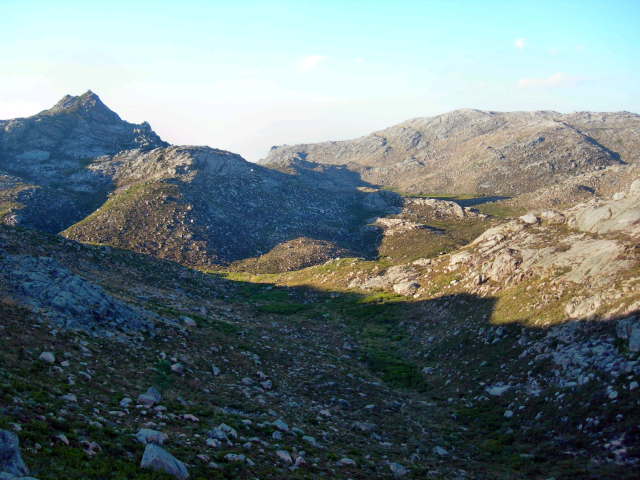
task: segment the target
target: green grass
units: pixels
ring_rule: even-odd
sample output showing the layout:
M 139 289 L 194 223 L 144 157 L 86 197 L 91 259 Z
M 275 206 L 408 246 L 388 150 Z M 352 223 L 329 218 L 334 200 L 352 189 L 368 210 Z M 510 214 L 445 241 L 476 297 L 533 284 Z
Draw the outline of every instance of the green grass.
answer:
M 493 202 L 479 205 L 478 204 L 476 208 L 481 212 L 487 215 L 495 216 L 501 218 L 514 218 L 525 214 L 529 210 L 524 207 L 506 205 L 501 202 Z

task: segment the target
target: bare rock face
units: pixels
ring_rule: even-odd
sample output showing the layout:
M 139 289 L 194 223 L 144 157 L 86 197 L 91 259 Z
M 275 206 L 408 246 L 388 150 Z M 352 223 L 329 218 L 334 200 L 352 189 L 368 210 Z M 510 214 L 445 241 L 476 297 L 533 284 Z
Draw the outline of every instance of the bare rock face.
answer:
M 398 265 L 390 268 L 381 275 L 353 280 L 348 286 L 348 288 L 357 288 L 365 290 L 391 289 L 400 295 L 406 296 L 413 295 L 419 286 L 419 284 L 416 280 L 418 275 L 416 269 L 408 265 Z
M 141 314 L 105 293 L 102 288 L 71 272 L 56 260 L 49 257 L 15 256 L 7 255 L 0 258 L 0 275 L 6 283 L 13 288 L 13 292 L 26 302 L 35 307 L 47 310 L 50 314 L 51 321 L 70 328 L 99 329 L 119 327 L 129 330 L 147 329 L 148 325 Z
M 617 232 L 623 232 L 636 237 L 640 236 L 640 181 L 635 180 L 631 186 L 627 195 L 621 196 L 616 194 L 612 200 L 604 202 L 593 201 L 586 205 L 581 204 L 568 211 L 570 216 L 568 222 L 569 226 L 588 232 L 603 234 Z

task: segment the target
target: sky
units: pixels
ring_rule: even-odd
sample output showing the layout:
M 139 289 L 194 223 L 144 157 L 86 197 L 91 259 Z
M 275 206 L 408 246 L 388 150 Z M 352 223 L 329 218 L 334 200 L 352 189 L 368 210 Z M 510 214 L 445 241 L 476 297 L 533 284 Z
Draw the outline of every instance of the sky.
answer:
M 161 137 L 172 144 L 205 145 L 238 153 L 251 162 L 265 157 L 271 146 L 356 138 L 412 118 L 437 115 L 460 108 L 490 110 L 621 111 L 640 112 L 640 1 L 458 1 L 385 1 L 367 0 L 264 1 L 236 0 L 72 1 L 0 0 L 0 119 L 28 116 L 53 106 L 62 96 L 91 90 L 125 120 L 137 123 L 147 120 Z

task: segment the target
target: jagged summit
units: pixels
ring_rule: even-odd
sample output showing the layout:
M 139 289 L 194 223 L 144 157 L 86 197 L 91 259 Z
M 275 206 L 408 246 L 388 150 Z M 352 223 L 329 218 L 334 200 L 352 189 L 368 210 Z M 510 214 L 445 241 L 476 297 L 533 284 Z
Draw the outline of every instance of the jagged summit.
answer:
M 169 146 L 153 131 L 148 123 L 134 124 L 123 120 L 103 103 L 97 95 L 90 90 L 79 96 L 66 95 L 53 107 L 30 117 L 0 121 L 0 193 L 11 191 L 8 214 L 18 224 L 39 228 L 49 232 L 58 232 L 85 217 L 104 202 L 104 196 L 110 185 L 109 175 L 101 173 L 95 165 L 100 158 L 131 150 L 143 152 Z M 33 187 L 28 195 L 13 188 L 6 187 L 2 180 L 5 173 L 12 175 L 22 184 Z
M 92 118 L 94 120 L 105 123 L 115 123 L 123 121 L 118 114 L 107 107 L 101 100 L 98 95 L 89 90 L 83 94 L 78 96 L 66 95 L 50 109 L 39 113 L 38 115 L 75 114 Z

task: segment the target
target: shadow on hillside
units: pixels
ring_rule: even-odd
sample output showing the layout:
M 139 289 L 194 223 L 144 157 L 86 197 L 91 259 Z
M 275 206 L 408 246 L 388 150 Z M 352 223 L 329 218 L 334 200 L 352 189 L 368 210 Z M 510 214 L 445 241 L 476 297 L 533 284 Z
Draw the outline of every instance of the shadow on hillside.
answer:
M 415 300 L 382 291 L 368 293 L 360 292 L 332 292 L 306 286 L 286 287 L 238 281 L 230 281 L 233 292 L 227 300 L 249 304 L 261 322 L 275 326 L 292 323 L 302 326 L 306 323 L 325 326 L 335 347 L 343 354 L 366 363 L 368 367 L 390 385 L 424 390 L 427 386 L 427 379 L 422 371 L 426 350 L 453 348 L 456 352 L 464 348 L 467 343 L 469 325 L 487 324 L 495 305 L 495 299 L 464 294 L 446 295 L 431 300 Z M 450 329 L 460 327 L 461 333 L 456 333 Z
M 542 362 L 530 367 L 524 365 L 532 359 L 518 357 L 527 347 L 518 340 L 544 338 L 550 327 L 530 325 L 526 320 L 497 324 L 490 321 L 499 299 L 468 294 L 446 294 L 429 300 L 416 300 L 387 292 L 331 292 L 308 286 L 290 287 L 232 281 L 233 294 L 226 300 L 248 304 L 263 323 L 278 326 L 294 324 L 299 327 L 316 324 L 325 325 L 335 349 L 355 360 L 362 361 L 384 381 L 393 386 L 426 391 L 429 386 L 429 376 L 423 371 L 426 366 L 450 362 L 463 370 L 467 364 L 477 368 L 481 362 L 478 358 L 486 358 L 489 369 L 499 372 L 504 362 L 520 360 L 525 371 L 531 369 L 543 375 L 555 375 Z M 596 332 L 617 339 L 616 330 L 617 320 L 630 317 L 631 312 L 605 321 L 590 321 L 581 317 L 553 327 L 554 336 L 566 339 L 578 334 L 588 338 Z M 521 345 L 521 349 L 513 350 L 517 343 Z

